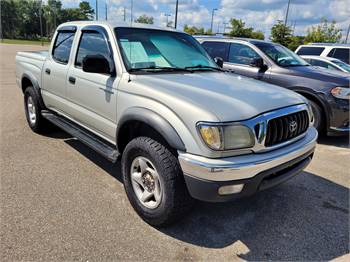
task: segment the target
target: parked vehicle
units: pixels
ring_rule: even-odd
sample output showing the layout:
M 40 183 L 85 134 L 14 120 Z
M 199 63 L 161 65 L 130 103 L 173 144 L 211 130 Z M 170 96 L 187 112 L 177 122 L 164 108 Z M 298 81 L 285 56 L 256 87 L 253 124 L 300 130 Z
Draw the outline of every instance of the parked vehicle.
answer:
M 297 48 L 295 52 L 300 56 L 305 55 L 309 55 L 326 57 L 330 57 L 338 59 L 348 64 L 350 64 L 350 44 L 342 44 L 322 43 L 313 43 L 306 45 L 302 45 Z
M 301 172 L 311 161 L 316 144 L 317 132 L 312 123 L 312 109 L 305 98 L 291 91 L 269 84 L 223 72 L 192 36 L 175 30 L 154 28 L 144 25 L 123 26 L 100 22 L 72 22 L 59 25 L 48 52 L 19 52 L 16 57 L 16 76 L 18 85 L 23 90 L 26 119 L 33 132 L 47 132 L 47 121 L 51 122 L 69 133 L 114 163 L 121 156 L 122 174 L 125 189 L 132 206 L 143 219 L 152 225 L 161 226 L 176 221 L 189 211 L 195 199 L 215 202 L 226 201 L 251 194 L 278 184 Z
M 325 57 L 318 56 L 302 55 L 301 57 L 310 64 L 314 66 L 316 66 L 324 68 L 331 70 L 339 71 L 347 73 L 350 73 L 350 65 L 345 63 L 344 62 L 340 60 L 335 58 Z
M 312 106 L 313 111 L 315 118 L 315 122 L 314 126 L 321 132 L 325 131 L 329 135 L 349 135 L 350 128 L 349 123 L 349 105 L 350 91 L 349 84 L 350 79 L 349 75 L 345 73 L 319 69 L 310 65 L 293 52 L 281 45 L 265 41 L 250 39 L 237 39 L 210 37 L 201 37 L 197 39 L 213 58 L 218 57 L 222 58 L 224 69 L 242 75 L 278 85 L 293 90 L 306 97 Z

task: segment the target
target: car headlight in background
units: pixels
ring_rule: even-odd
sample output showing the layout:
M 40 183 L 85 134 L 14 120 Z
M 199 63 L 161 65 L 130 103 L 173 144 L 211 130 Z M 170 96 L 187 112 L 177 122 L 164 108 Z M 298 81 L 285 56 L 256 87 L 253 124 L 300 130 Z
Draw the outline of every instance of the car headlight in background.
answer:
M 346 87 L 336 87 L 331 90 L 331 94 L 335 97 L 341 99 L 350 99 L 350 88 Z
M 203 124 L 199 124 L 198 126 L 200 134 L 203 140 L 208 146 L 210 148 L 214 150 L 229 150 L 247 148 L 253 147 L 255 142 L 254 136 L 251 130 L 246 126 L 238 124 L 230 125 L 223 125 Z

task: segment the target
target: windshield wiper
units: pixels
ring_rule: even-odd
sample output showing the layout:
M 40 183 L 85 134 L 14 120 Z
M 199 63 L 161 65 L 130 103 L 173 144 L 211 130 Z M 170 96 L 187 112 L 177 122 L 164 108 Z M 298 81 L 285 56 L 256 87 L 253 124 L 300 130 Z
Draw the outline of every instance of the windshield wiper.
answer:
M 223 71 L 223 69 L 216 67 L 209 66 L 203 65 L 199 65 L 201 64 L 194 66 L 189 66 L 184 68 L 187 69 L 211 69 L 217 71 Z
M 156 72 L 173 71 L 190 72 L 192 73 L 193 71 L 186 68 L 174 67 L 165 67 L 153 66 L 149 66 L 151 67 L 147 67 L 133 68 L 129 69 L 129 72 L 146 71 L 153 70 L 150 72 Z

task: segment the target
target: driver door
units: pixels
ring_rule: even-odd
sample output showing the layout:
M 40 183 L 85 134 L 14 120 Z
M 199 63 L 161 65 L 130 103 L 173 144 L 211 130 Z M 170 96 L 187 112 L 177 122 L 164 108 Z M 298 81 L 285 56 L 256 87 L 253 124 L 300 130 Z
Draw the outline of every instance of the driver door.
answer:
M 239 43 L 230 43 L 228 58 L 228 62 L 224 62 L 224 68 L 229 71 L 234 73 L 253 78 L 260 80 L 264 80 L 265 75 L 266 71 L 261 69 L 257 67 L 252 66 L 251 64 L 254 59 L 261 58 L 257 52 L 247 45 Z

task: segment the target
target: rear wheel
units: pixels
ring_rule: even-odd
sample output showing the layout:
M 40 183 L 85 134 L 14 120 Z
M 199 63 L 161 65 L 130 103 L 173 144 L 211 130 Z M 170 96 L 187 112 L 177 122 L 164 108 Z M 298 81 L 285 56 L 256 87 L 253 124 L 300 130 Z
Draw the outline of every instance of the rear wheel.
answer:
M 321 108 L 318 104 L 311 100 L 309 100 L 309 102 L 311 106 L 313 112 L 314 118 L 314 127 L 318 130 L 321 134 L 324 128 L 324 119 L 323 112 Z
M 30 86 L 25 89 L 24 96 L 24 103 L 26 118 L 29 126 L 34 132 L 39 133 L 40 133 L 47 130 L 48 128 L 48 124 L 46 120 L 41 116 L 41 111 L 42 109 L 39 102 L 39 98 L 36 93 L 33 87 L 31 86 Z
M 185 183 L 182 172 L 177 159 L 165 146 L 150 138 L 146 137 L 139 137 L 132 140 L 125 148 L 122 158 L 122 169 L 125 189 L 130 202 L 133 207 L 140 217 L 148 223 L 154 226 L 162 226 L 167 225 L 183 217 L 191 208 L 193 201 L 188 192 Z

